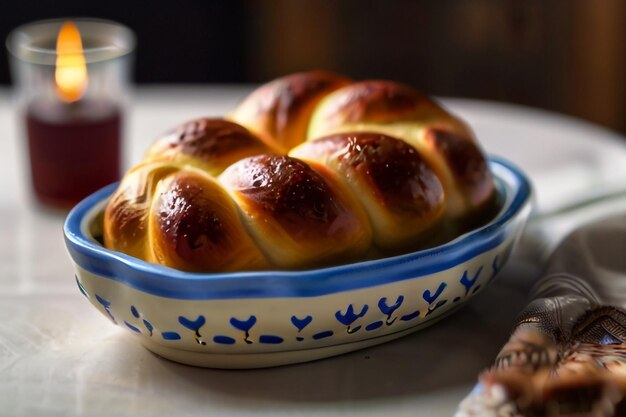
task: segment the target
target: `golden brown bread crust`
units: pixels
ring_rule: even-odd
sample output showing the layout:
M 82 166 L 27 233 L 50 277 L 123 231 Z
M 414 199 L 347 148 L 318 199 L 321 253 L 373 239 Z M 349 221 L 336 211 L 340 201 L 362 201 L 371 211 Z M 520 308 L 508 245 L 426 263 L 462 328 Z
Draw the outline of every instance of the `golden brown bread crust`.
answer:
M 242 160 L 229 167 L 218 179 L 229 190 L 247 218 L 249 229 L 257 242 L 272 262 L 281 267 L 292 268 L 304 264 L 323 264 L 344 256 L 351 257 L 365 253 L 370 244 L 371 235 L 368 221 L 357 203 L 347 196 L 342 194 L 332 179 L 324 176 L 324 170 L 317 171 L 304 162 L 285 156 L 262 155 Z
M 153 261 L 179 269 L 210 272 L 256 269 L 267 267 L 267 262 L 244 228 L 235 205 L 224 189 L 211 178 L 193 170 L 178 171 L 160 182 L 151 208 L 150 224 Z
M 496 193 L 487 162 L 470 129 L 428 97 L 404 85 L 388 81 L 368 81 L 353 83 L 339 75 L 320 71 L 291 75 L 264 85 L 250 95 L 231 115 L 231 120 L 200 118 L 184 124 L 155 143 L 142 163 L 129 171 L 112 197 L 104 214 L 104 246 L 148 261 L 188 271 L 237 271 L 276 268 L 306 268 L 357 260 L 374 254 L 394 254 L 454 238 L 456 232 L 485 219 L 494 205 Z
M 133 168 L 125 175 L 118 188 L 112 196 L 105 210 L 104 225 L 104 242 L 105 246 L 141 259 L 147 260 L 151 258 L 149 245 L 150 239 L 148 235 L 148 215 L 156 187 L 161 179 L 179 170 L 173 165 L 144 163 Z
M 305 141 L 310 117 L 318 102 L 334 90 L 349 84 L 350 80 L 340 75 L 325 71 L 314 71 L 310 72 L 293 74 L 272 81 L 260 87 L 250 94 L 235 110 L 230 116 L 230 119 L 245 126 L 284 152 Z
M 431 168 L 418 152 L 404 141 L 382 134 L 366 132 L 333 135 L 307 142 L 292 150 L 290 155 L 322 164 L 335 172 L 338 179 L 343 182 L 365 209 L 374 230 L 374 243 L 382 250 L 393 250 L 418 244 L 428 236 L 427 230 L 435 230 L 443 217 L 445 203 L 442 185 Z
M 324 99 L 315 110 L 309 128 L 309 140 L 336 133 L 369 131 L 382 133 L 402 139 L 417 149 L 435 170 L 443 185 L 448 200 L 447 209 L 451 216 L 458 218 L 481 209 L 492 200 L 495 193 L 495 187 L 484 156 L 470 129 L 460 120 L 447 112 L 432 100 L 407 86 L 390 81 L 365 81 L 351 84 L 336 91 Z M 464 153 L 472 162 L 463 169 L 460 165 Z
M 324 125 L 329 131 L 346 124 L 359 123 L 387 123 L 399 120 L 415 119 L 422 121 L 430 118 L 447 116 L 446 112 L 427 96 L 403 84 L 385 80 L 372 80 L 368 81 L 356 82 L 333 93 L 332 99 L 328 99 L 321 115 Z
M 199 118 L 185 123 L 166 134 L 154 143 L 148 151 L 145 161 L 150 162 L 165 162 L 177 164 L 188 164 L 205 170 L 214 176 L 218 175 L 227 167 L 240 159 L 250 156 L 266 153 L 272 153 L 277 152 L 241 125 L 219 118 Z
M 105 246 L 138 258 L 183 270 L 211 272 L 268 268 L 268 262 L 254 244 L 245 230 L 233 201 L 219 184 L 204 172 L 191 168 L 182 169 L 173 165 L 150 163 L 140 165 L 127 174 L 106 208 L 104 222 L 104 240 Z
M 462 194 L 467 200 L 468 206 L 479 208 L 488 203 L 495 193 L 494 183 L 485 158 L 477 145 L 472 141 L 454 132 L 436 128 L 426 130 L 425 141 L 445 162 Z

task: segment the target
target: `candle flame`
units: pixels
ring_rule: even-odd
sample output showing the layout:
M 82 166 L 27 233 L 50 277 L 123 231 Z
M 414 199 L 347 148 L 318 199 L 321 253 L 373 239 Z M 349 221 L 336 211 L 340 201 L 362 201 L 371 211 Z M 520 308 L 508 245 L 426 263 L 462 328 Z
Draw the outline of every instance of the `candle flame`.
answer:
M 80 99 L 86 90 L 87 84 L 87 70 L 85 57 L 83 51 L 82 42 L 79 30 L 73 22 L 69 21 L 63 24 L 58 35 L 56 48 L 57 54 L 55 73 L 56 88 L 57 94 L 64 102 L 74 102 Z

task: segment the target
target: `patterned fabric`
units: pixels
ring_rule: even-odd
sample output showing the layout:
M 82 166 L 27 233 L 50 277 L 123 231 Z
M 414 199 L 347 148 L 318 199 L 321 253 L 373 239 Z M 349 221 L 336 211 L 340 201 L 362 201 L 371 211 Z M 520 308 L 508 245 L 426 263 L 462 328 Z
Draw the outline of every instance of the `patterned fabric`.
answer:
M 511 417 L 560 416 L 595 417 L 626 416 L 626 216 L 619 216 L 581 229 L 569 236 L 554 253 L 546 276 L 537 282 L 533 291 L 533 300 L 519 316 L 511 337 L 499 353 L 492 368 L 480 375 L 478 385 L 459 406 L 456 417 L 484 416 Z

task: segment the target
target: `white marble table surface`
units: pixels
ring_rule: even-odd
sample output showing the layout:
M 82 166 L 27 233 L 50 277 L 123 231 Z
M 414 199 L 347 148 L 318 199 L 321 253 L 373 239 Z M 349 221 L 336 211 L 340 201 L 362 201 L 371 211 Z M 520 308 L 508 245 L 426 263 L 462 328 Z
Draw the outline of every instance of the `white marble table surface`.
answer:
M 78 292 L 62 238 L 62 215 L 35 207 L 30 200 L 25 165 L 24 142 L 20 136 L 8 90 L 0 88 L 0 416 L 247 416 L 449 416 L 474 383 L 478 372 L 489 364 L 508 335 L 513 318 L 526 302 L 526 292 L 541 269 L 541 258 L 524 256 L 540 239 L 540 232 L 556 230 L 553 223 L 535 223 L 522 241 L 522 250 L 517 251 L 495 284 L 457 313 L 437 325 L 394 342 L 326 360 L 265 370 L 231 371 L 191 368 L 158 358 L 98 313 Z M 488 152 L 504 156 L 526 170 L 536 186 L 537 213 L 544 216 L 591 194 L 615 191 L 626 177 L 626 139 L 600 128 L 569 118 L 523 107 L 458 99 L 445 99 L 444 104 L 470 122 Z M 156 86 L 138 88 L 130 117 L 126 156 L 127 166 L 137 161 L 156 135 L 180 122 L 200 115 L 219 115 L 231 108 L 250 88 L 243 86 Z

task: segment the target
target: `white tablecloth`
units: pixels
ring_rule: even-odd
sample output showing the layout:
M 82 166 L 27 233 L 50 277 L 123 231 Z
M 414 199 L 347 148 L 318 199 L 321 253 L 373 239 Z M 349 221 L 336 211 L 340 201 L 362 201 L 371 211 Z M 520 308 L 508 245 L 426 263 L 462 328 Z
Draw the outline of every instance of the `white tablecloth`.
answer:
M 452 111 L 462 116 L 473 126 L 487 152 L 508 158 L 527 172 L 535 184 L 537 212 L 548 220 L 536 222 L 522 242 L 525 247 L 514 255 L 496 283 L 459 312 L 435 326 L 393 342 L 338 357 L 300 365 L 253 371 L 227 371 L 192 368 L 163 360 L 145 350 L 133 337 L 112 325 L 79 294 L 62 239 L 63 215 L 36 207 L 29 198 L 24 147 L 10 100 L 9 90 L 0 91 L 0 416 L 244 416 L 351 416 L 449 416 L 476 380 L 477 373 L 490 363 L 508 335 L 513 318 L 524 305 L 528 288 L 542 267 L 541 257 L 526 257 L 528 246 L 543 242 L 540 231 L 555 239 L 578 220 L 574 215 L 566 227 L 560 227 L 546 215 L 594 193 L 612 192 L 626 179 L 626 143 L 621 136 L 576 120 L 518 106 L 457 99 L 442 100 Z M 161 132 L 195 116 L 224 114 L 250 89 L 244 86 L 139 87 L 132 110 L 126 145 L 126 166 L 138 161 L 150 142 Z

